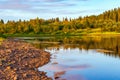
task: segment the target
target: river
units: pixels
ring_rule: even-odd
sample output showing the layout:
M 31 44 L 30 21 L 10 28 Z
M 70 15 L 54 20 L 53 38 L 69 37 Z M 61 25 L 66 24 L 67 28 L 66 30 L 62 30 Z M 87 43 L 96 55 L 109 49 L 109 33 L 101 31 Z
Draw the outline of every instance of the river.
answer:
M 47 76 L 54 78 L 52 79 L 55 80 L 120 80 L 120 41 L 120 37 L 118 36 L 108 37 L 110 36 L 97 36 L 93 37 L 87 36 L 74 36 L 70 37 L 19 37 L 17 38 L 22 39 L 30 43 L 36 47 L 42 49 L 51 53 L 51 60 L 48 64 L 38 68 L 40 70 L 38 71 L 43 71 L 47 72 Z

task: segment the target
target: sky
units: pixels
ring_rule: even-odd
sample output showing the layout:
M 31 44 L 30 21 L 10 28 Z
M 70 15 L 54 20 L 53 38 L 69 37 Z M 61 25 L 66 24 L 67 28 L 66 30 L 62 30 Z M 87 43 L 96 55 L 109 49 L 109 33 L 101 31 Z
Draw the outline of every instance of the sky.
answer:
M 55 18 L 58 17 L 62 19 L 63 17 L 74 18 L 78 18 L 80 16 L 98 15 L 99 14 L 107 10 L 108 10 L 120 7 L 120 0 L 0 0 L 0 19 L 2 19 L 6 21 L 9 20 L 20 20 L 18 19 L 27 20 L 37 18 L 37 17 L 45 19 Z

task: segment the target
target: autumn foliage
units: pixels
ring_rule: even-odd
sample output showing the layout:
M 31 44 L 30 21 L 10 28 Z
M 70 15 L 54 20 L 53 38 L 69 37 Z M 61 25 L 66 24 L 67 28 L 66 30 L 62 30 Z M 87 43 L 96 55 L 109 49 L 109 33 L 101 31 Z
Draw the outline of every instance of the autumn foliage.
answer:
M 22 21 L 23 20 L 15 21 L 9 21 L 5 23 L 4 22 L 1 18 L 0 23 L 0 34 L 12 34 L 19 33 L 40 34 L 44 33 L 59 34 L 65 33 L 65 34 L 73 32 L 77 30 L 80 34 L 82 32 L 79 30 L 88 29 L 94 29 L 98 28 L 103 32 L 107 31 L 110 32 L 120 32 L 120 8 L 116 8 L 111 10 L 110 10 L 103 13 L 99 15 L 93 15 L 89 16 L 81 17 L 74 19 L 63 18 L 63 20 L 61 20 L 58 18 L 54 18 L 46 20 L 38 18 L 34 19 L 30 19 L 29 21 L 24 21 L 26 20 Z

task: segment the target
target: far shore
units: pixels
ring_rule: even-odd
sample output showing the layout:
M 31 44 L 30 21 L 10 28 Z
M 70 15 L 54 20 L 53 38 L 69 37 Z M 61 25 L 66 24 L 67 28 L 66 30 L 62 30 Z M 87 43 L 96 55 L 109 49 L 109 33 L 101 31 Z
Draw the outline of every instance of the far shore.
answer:
M 120 33 L 114 32 L 107 32 L 99 33 L 101 32 L 97 32 L 95 33 L 73 33 L 75 34 L 71 33 L 67 34 L 68 33 L 64 34 L 53 34 L 49 33 L 41 34 L 29 34 L 23 33 L 25 34 L 18 34 L 20 33 L 16 34 L 4 34 L 0 35 L 0 37 L 5 37 L 3 38 L 12 37 L 59 37 L 57 36 L 61 37 L 74 36 L 94 36 L 92 37 L 97 36 L 120 36 Z

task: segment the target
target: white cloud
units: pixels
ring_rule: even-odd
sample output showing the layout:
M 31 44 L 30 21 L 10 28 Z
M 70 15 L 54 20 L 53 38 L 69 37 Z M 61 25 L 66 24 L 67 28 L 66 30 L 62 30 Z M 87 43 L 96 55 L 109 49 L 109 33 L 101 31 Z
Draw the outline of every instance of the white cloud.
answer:
M 35 15 L 39 15 L 37 14 L 24 11 L 16 10 L 2 10 L 0 13 L 0 15 L 6 16 L 19 17 L 19 18 L 24 17 L 30 17 L 34 16 L 35 18 Z

